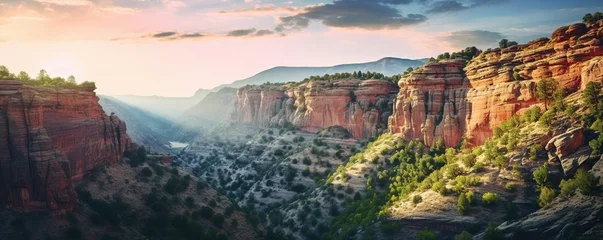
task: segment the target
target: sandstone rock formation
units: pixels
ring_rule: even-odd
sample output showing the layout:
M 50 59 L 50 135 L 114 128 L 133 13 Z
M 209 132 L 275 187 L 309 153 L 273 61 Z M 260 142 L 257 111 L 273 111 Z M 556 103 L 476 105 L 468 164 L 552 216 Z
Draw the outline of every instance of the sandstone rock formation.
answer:
M 27 86 L 18 81 L 2 80 L 0 84 L 0 203 L 5 207 L 27 209 L 50 209 L 57 210 L 72 208 L 77 201 L 71 179 L 80 178 L 85 172 L 98 165 L 116 162 L 120 159 L 124 151 L 135 148 L 126 132 L 126 125 L 116 116 L 107 116 L 98 103 L 98 98 L 92 89 L 62 89 Z
M 525 44 L 502 49 L 488 50 L 476 57 L 465 65 L 462 60 L 450 60 L 437 63 L 430 63 L 411 73 L 409 77 L 400 82 L 400 92 L 394 107 L 394 112 L 390 119 L 389 128 L 391 132 L 402 132 L 409 138 L 422 140 L 429 145 L 439 138 L 443 139 L 447 146 L 457 146 L 463 134 L 474 144 L 481 144 L 492 135 L 492 129 L 515 114 L 524 110 L 538 103 L 535 92 L 538 79 L 553 78 L 570 93 L 581 89 L 590 81 L 603 82 L 603 20 L 593 24 L 576 24 L 559 28 L 552 35 L 551 39 L 545 38 L 538 39 Z
M 235 103 L 234 119 L 239 122 L 252 124 L 263 127 L 291 124 L 296 127 L 309 132 L 318 132 L 325 128 L 338 125 L 348 130 L 353 137 L 359 139 L 375 136 L 386 129 L 387 118 L 391 113 L 391 108 L 397 88 L 394 84 L 384 80 L 372 80 L 343 79 L 339 80 L 317 80 L 298 84 L 266 84 L 258 86 L 247 86 L 239 89 L 237 93 L 237 99 Z

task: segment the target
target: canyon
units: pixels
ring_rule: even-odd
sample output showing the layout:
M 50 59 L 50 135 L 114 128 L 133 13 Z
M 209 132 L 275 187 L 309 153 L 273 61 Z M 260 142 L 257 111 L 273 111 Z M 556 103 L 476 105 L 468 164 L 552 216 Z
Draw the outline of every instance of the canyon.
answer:
M 0 201 L 3 207 L 33 210 L 63 210 L 73 208 L 77 203 L 77 196 L 74 190 L 73 181 L 81 178 L 85 173 L 96 166 L 118 162 L 124 152 L 137 148 L 127 134 L 126 124 L 114 115 L 107 116 L 98 103 L 98 99 L 93 88 L 83 88 L 65 89 L 24 85 L 20 81 L 4 80 L 0 82 L 0 169 L 1 173 L 0 186 Z

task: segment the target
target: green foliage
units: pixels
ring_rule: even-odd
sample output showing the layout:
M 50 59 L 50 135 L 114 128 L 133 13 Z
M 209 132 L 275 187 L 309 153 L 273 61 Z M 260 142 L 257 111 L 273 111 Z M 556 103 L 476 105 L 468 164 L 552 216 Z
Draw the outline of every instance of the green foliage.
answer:
M 445 196 L 447 193 L 447 189 L 444 182 L 442 181 L 438 181 L 433 184 L 431 189 L 436 192 L 443 196 Z
M 566 180 L 564 179 L 560 182 L 559 189 L 560 187 L 560 192 L 559 196 L 567 198 L 573 195 L 578 187 L 576 182 L 574 179 L 570 179 Z
M 546 79 L 541 79 L 537 84 L 537 98 L 542 101 L 543 101 L 545 105 L 545 109 L 548 109 L 549 102 L 553 100 L 555 97 L 555 93 L 559 87 L 558 82 L 555 80 L 551 78 L 544 78 Z
M 482 195 L 482 202 L 486 205 L 496 205 L 499 201 L 499 199 L 498 194 L 489 192 L 487 192 Z
M 461 59 L 470 60 L 482 53 L 482 50 L 479 49 L 474 46 L 470 47 L 467 47 L 464 49 L 458 52 L 448 53 L 448 52 L 438 55 L 435 61 L 440 62 L 438 61 L 449 59 Z
M 395 84 L 401 79 L 402 75 L 386 76 L 380 73 L 367 71 L 367 72 L 356 71 L 352 73 L 346 72 L 344 73 L 326 74 L 322 76 L 311 76 L 307 78 L 300 82 L 300 84 L 306 83 L 311 81 L 322 80 L 331 80 L 352 79 L 358 79 L 362 80 L 369 79 L 375 79 L 386 80 L 391 82 Z
M 504 234 L 500 230 L 491 223 L 489 223 L 484 235 L 484 240 L 503 240 L 504 238 Z
M 517 184 L 515 183 L 507 183 L 505 186 L 505 191 L 510 192 L 515 192 L 517 189 Z
M 500 155 L 495 158 L 495 166 L 496 166 L 500 169 L 506 168 L 508 164 L 508 159 L 507 157 L 503 155 Z
M 465 215 L 468 211 L 470 206 L 470 202 L 467 197 L 467 196 L 464 192 L 459 195 L 459 196 L 457 204 L 457 210 L 460 214 Z
M 190 183 L 191 177 L 188 175 L 181 177 L 177 175 L 174 175 L 170 177 L 170 178 L 164 186 L 164 190 L 168 193 L 173 195 L 186 191 Z
M 416 195 L 414 196 L 412 201 L 414 205 L 416 205 L 422 202 L 422 197 L 420 195 Z
M 577 187 L 583 195 L 593 195 L 598 189 L 597 185 L 598 181 L 598 179 L 590 172 L 582 170 L 584 169 L 579 169 L 575 175 L 574 179 L 575 179 Z
M 225 218 L 222 214 L 218 213 L 219 214 L 215 214 L 212 218 L 212 222 L 215 226 L 221 228 L 225 220 Z
M 518 45 L 518 43 L 514 41 L 510 41 L 507 39 L 501 39 L 499 42 L 499 46 L 502 50 L 503 49 L 513 46 Z
M 521 121 L 523 122 L 532 123 L 538 121 L 542 115 L 540 107 L 536 106 L 530 108 L 524 112 L 524 113 L 521 117 Z
M 477 157 L 475 154 L 471 153 L 466 155 L 465 155 L 461 157 L 461 161 L 464 165 L 465 167 L 469 168 L 469 169 L 474 167 L 477 161 Z
M 455 236 L 454 240 L 472 240 L 473 238 L 473 237 L 469 232 L 465 231 L 462 232 L 462 233 L 456 236 Z
M 533 178 L 537 185 L 537 186 L 539 189 L 546 186 L 548 182 L 548 164 L 546 163 L 540 167 L 533 172 Z
M 603 13 L 599 12 L 595 12 L 594 14 L 588 13 L 582 18 L 582 22 L 585 23 L 595 23 L 602 19 L 603 19 Z
M 129 163 L 131 167 L 136 167 L 143 163 L 147 161 L 147 155 L 146 150 L 144 146 L 140 146 L 136 151 L 132 151 L 124 152 L 124 156 L 130 159 Z
M 381 231 L 386 234 L 393 234 L 400 231 L 400 226 L 397 222 L 393 221 L 387 221 L 381 224 Z
M 533 161 L 536 160 L 538 153 L 543 150 L 543 149 L 542 145 L 538 144 L 534 144 L 530 146 L 529 151 L 529 159 Z
M 595 107 L 599 101 L 599 96 L 601 91 L 602 85 L 598 82 L 589 82 L 586 86 L 582 94 L 582 99 L 585 105 L 591 109 Z
M 426 228 L 425 230 L 418 233 L 417 232 L 416 239 L 417 240 L 436 240 L 437 238 L 436 234 L 435 233 L 430 231 Z
M 77 84 L 74 77 L 70 76 L 66 79 L 59 77 L 50 77 L 45 70 L 41 70 L 36 78 L 32 79 L 27 73 L 22 71 L 17 75 L 12 73 L 4 66 L 0 65 L 0 80 L 18 80 L 22 82 L 27 85 L 39 86 L 59 88 L 87 88 L 96 89 L 95 83 L 86 81 L 79 84 Z
M 152 176 L 153 172 L 152 171 L 149 167 L 144 167 L 141 171 L 142 176 L 147 177 L 148 177 Z
M 543 187 L 541 188 L 540 189 L 540 196 L 539 194 L 538 202 L 539 206 L 543 207 L 547 205 L 552 202 L 556 195 L 555 191 L 552 189 L 548 187 Z

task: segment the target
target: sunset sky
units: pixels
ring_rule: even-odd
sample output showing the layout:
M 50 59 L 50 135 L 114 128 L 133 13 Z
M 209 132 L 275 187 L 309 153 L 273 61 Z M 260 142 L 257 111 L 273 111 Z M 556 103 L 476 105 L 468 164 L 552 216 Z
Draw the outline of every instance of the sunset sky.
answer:
M 384 0 L 338 0 L 334 1 L 298 0 L 0 0 L 0 65 L 5 65 L 13 72 L 24 70 L 34 77 L 40 69 L 46 69 L 51 76 L 66 76 L 73 74 L 78 81 L 97 81 L 98 92 L 104 94 L 127 94 L 173 96 L 190 96 L 199 88 L 208 88 L 248 77 L 262 70 L 276 66 L 319 66 L 378 60 L 383 57 L 420 58 L 430 57 L 446 51 L 452 51 L 472 45 L 482 48 L 495 47 L 502 37 L 523 43 L 538 37 L 548 37 L 556 27 L 580 21 L 586 12 L 603 11 L 601 0 Z

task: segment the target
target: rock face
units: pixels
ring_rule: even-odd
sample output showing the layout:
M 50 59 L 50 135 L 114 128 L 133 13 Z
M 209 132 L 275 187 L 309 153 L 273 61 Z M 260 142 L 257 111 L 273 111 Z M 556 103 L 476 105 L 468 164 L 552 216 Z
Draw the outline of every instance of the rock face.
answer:
M 546 78 L 553 78 L 570 93 L 583 88 L 590 81 L 603 82 L 603 20 L 593 24 L 576 24 L 559 28 L 552 35 L 551 39 L 543 38 L 532 41 L 526 44 L 486 51 L 466 64 L 461 60 L 450 60 L 437 63 L 428 63 L 400 82 L 400 92 L 394 107 L 394 112 L 389 121 L 390 132 L 403 133 L 409 138 L 422 140 L 429 145 L 439 138 L 443 139 L 447 146 L 457 146 L 460 142 L 461 136 L 465 135 L 471 143 L 480 145 L 492 135 L 492 129 L 515 114 L 537 104 L 536 93 L 537 81 Z
M 340 80 L 317 80 L 299 84 L 266 84 L 258 86 L 248 86 L 238 89 L 233 118 L 239 122 L 253 124 L 262 127 L 292 125 L 305 131 L 312 132 L 318 132 L 325 128 L 332 126 L 340 126 L 346 129 L 355 138 L 360 139 L 375 136 L 387 129 L 387 118 L 390 114 L 397 87 L 390 82 L 382 80 L 371 80 L 344 79 Z
M 98 103 L 98 98 L 92 89 L 61 89 L 27 86 L 17 81 L 3 80 L 0 84 L 0 201 L 3 207 L 27 209 L 46 209 L 59 210 L 73 207 L 77 199 L 71 180 L 79 178 L 87 171 L 98 165 L 116 162 L 120 159 L 124 151 L 135 148 L 126 132 L 126 125 L 115 116 L 107 116 Z

